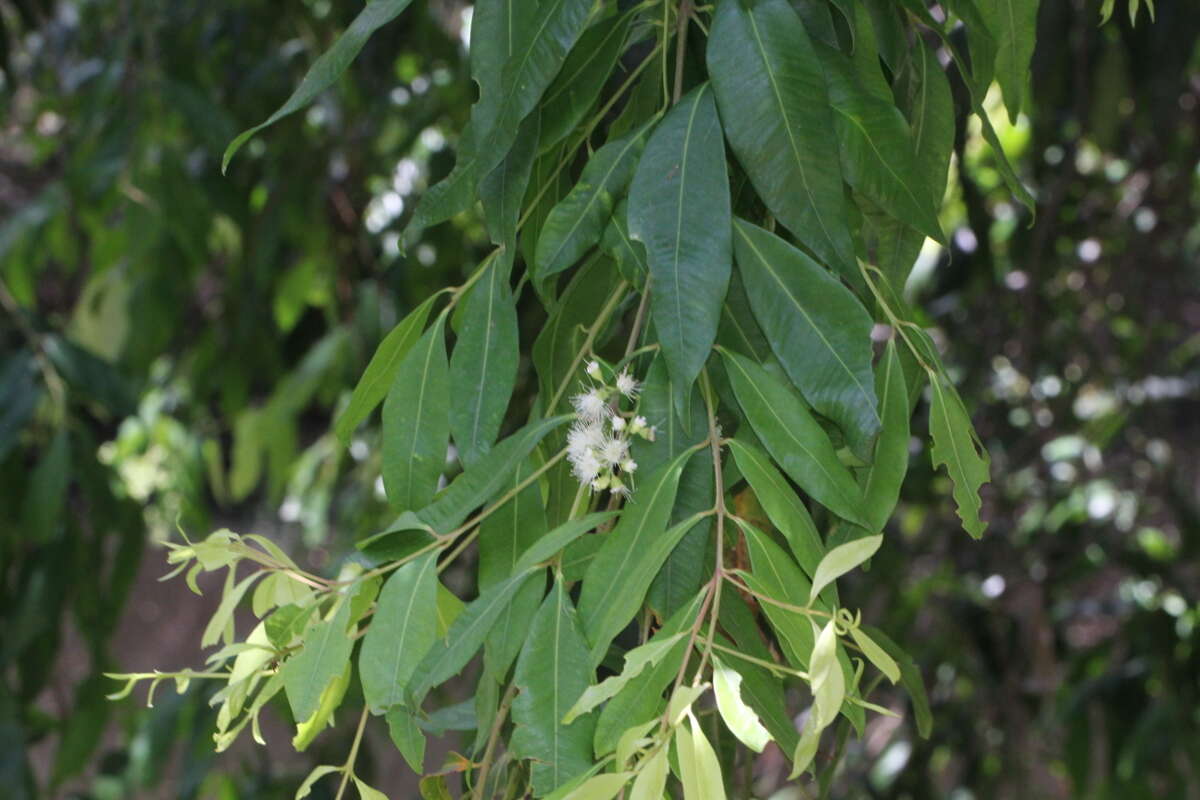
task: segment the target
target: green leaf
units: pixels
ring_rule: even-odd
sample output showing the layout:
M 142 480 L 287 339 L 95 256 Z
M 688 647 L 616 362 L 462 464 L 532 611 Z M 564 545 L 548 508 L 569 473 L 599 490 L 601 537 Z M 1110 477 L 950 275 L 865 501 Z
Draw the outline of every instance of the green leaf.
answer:
M 731 439 L 729 445 L 737 464 L 772 523 L 783 535 L 800 565 L 808 575 L 812 576 L 825 553 L 825 548 L 807 510 L 785 479 L 771 463 L 768 457 L 758 448 L 737 439 Z M 836 595 L 827 599 L 836 603 Z
M 409 313 L 380 343 L 354 390 L 349 403 L 338 416 L 334 426 L 335 435 L 344 444 L 348 444 L 351 436 L 356 428 L 385 397 L 404 358 L 420 337 L 429 313 L 440 292 L 432 295 Z
M 694 715 L 689 713 L 690 733 L 687 728 L 681 726 L 676 731 L 676 742 L 685 800 L 725 800 L 724 781 L 717 756 Z
M 589 778 L 577 788 L 564 796 L 563 800 L 610 800 L 618 794 L 633 776 L 632 772 L 622 772 L 597 775 Z
M 331 619 L 321 621 L 308 630 L 303 648 L 285 662 L 281 669 L 286 694 L 296 722 L 300 724 L 308 720 L 317 711 L 322 694 L 332 681 L 342 674 L 349 661 L 353 643 L 347 631 L 350 614 L 350 602 L 341 601 L 337 610 Z
M 545 93 L 540 105 L 542 120 L 542 151 L 562 140 L 576 127 L 594 104 L 608 78 L 611 74 L 624 47 L 630 25 L 636 12 L 631 10 L 600 21 L 586 30 L 565 60 L 559 73 Z
M 986 529 L 986 523 L 980 519 L 981 501 L 978 494 L 979 488 L 989 480 L 989 458 L 986 450 L 979 441 L 958 393 L 942 374 L 930 372 L 930 384 L 932 391 L 929 426 L 933 441 L 931 455 L 934 468 L 944 465 L 953 483 L 953 495 L 965 530 L 974 538 L 980 538 Z
M 331 773 L 338 773 L 343 772 L 345 768 L 341 766 L 322 765 L 314 767 L 298 788 L 294 796 L 294 800 L 301 800 L 309 795 L 314 784 L 321 778 Z
M 293 749 L 302 753 L 322 731 L 333 725 L 333 715 L 340 706 L 351 681 L 353 670 L 348 662 L 342 671 L 322 692 L 319 699 L 317 711 L 307 720 L 298 724 L 296 733 L 291 742 Z
M 824 262 L 856 282 L 857 268 L 851 236 L 846 224 L 846 210 L 826 87 L 821 66 L 802 21 L 786 0 L 761 0 L 751 5 L 734 0 L 719 0 L 707 49 L 707 60 L 726 136 L 757 191 L 775 217 Z
M 563 718 L 563 722 L 568 724 L 581 715 L 587 714 L 602 703 L 612 698 L 644 670 L 660 662 L 673 649 L 675 644 L 685 635 L 683 631 L 668 637 L 659 637 L 627 652 L 624 657 L 624 667 L 618 675 L 610 676 L 598 684 L 588 686 Z
M 788 777 L 789 780 L 794 780 L 807 770 L 814 758 L 818 749 L 820 741 L 820 735 L 823 729 L 819 724 L 816 714 L 812 714 L 808 718 L 792 755 L 793 767 Z
M 902 366 L 894 337 L 886 346 L 878 366 L 876 377 L 876 392 L 879 396 L 883 422 L 882 431 L 877 443 L 873 461 L 868 469 L 864 488 L 865 512 L 871 522 L 870 531 L 881 531 L 897 504 L 901 487 L 908 467 L 910 405 Z
M 360 796 L 361 800 L 388 800 L 387 796 L 382 792 L 370 786 L 355 775 L 353 779 Z
M 866 631 L 879 646 L 899 664 L 901 682 L 908 693 L 911 700 L 918 734 L 925 739 L 929 738 L 932 728 L 932 716 L 924 683 L 920 669 L 911 656 L 902 649 L 882 631 L 873 627 L 866 627 Z
M 595 152 L 584 168 L 579 180 L 564 199 L 551 210 L 539 234 L 535 259 L 534 280 L 540 283 L 575 264 L 592 246 L 598 243 L 611 216 L 616 198 L 625 191 L 631 180 L 645 141 L 646 127 L 639 131 L 606 144 Z
M 565 522 L 540 538 L 521 554 L 513 569 L 514 573 L 529 570 L 555 556 L 580 536 L 594 529 L 614 516 L 617 512 L 594 512 L 582 517 Z
M 668 531 L 667 527 L 683 466 L 690 453 L 685 451 L 643 479 L 627 504 L 618 523 L 606 538 L 585 574 L 579 601 L 579 612 L 584 632 L 591 645 L 593 664 L 599 664 L 611 641 L 636 614 L 655 575 L 670 551 L 695 520 L 677 525 Z
M 409 4 L 411 0 L 370 0 L 349 26 L 339 37 L 332 47 L 317 59 L 288 100 L 265 121 L 241 133 L 228 145 L 222 160 L 222 173 L 226 171 L 233 156 L 243 144 L 259 131 L 309 104 L 321 92 L 333 84 L 355 58 L 371 35 L 379 28 L 398 16 Z
M 852 627 L 849 634 L 862 651 L 864 656 L 874 665 L 894 684 L 900 681 L 901 676 L 899 667 L 893 658 L 885 651 L 864 631 L 858 627 Z
M 383 447 L 383 479 L 390 505 L 403 511 L 424 508 L 432 499 L 445 464 L 449 431 L 449 414 L 450 379 L 446 356 L 443 313 L 403 359 L 384 403 L 382 419 Z
M 760 366 L 741 356 L 722 349 L 725 364 L 739 404 L 754 430 L 773 457 L 793 480 L 818 502 L 839 516 L 865 526 L 865 519 L 862 512 L 862 494 L 851 475 L 841 463 L 825 432 L 788 388 Z
M 379 596 L 375 612 L 359 653 L 358 664 L 364 699 L 376 714 L 404 701 L 406 687 L 420 661 L 432 646 L 437 637 L 437 617 L 432 611 L 437 602 L 436 550 L 399 567 L 389 578 Z
M 519 358 L 518 323 L 515 303 L 508 281 L 508 265 L 494 258 L 487 273 L 472 290 L 466 302 L 462 328 L 450 360 L 449 424 L 463 464 L 468 467 L 475 465 L 490 449 L 499 433 L 515 382 Z
M 663 800 L 667 779 L 670 769 L 667 746 L 661 746 L 641 766 L 634 782 L 629 796 L 629 800 Z
M 646 245 L 650 298 L 654 323 L 672 379 L 685 391 L 690 388 L 708 356 L 714 342 L 731 269 L 731 218 L 729 188 L 721 127 L 710 87 L 705 83 L 687 94 L 654 129 L 639 163 L 629 193 L 628 226 L 631 237 Z
M 735 249 L 739 268 L 754 315 L 789 377 L 815 410 L 836 422 L 856 451 L 866 456 L 880 425 L 871 367 L 871 316 L 855 296 L 829 273 L 796 248 L 766 230 L 739 219 L 735 223 Z
M 713 685 L 718 710 L 725 724 L 738 740 L 755 752 L 761 752 L 772 737 L 763 726 L 755 712 L 742 700 L 741 691 L 742 676 L 724 664 L 717 656 L 713 654 Z
M 528 188 L 538 149 L 541 115 L 532 113 L 522 124 L 515 144 L 503 161 L 480 182 L 479 193 L 488 230 L 493 242 L 504 248 L 500 258 L 503 265 L 502 273 L 507 281 L 516 250 L 517 240 L 517 227 L 524 197 Z
M 911 133 L 907 121 L 890 99 L 884 100 L 870 93 L 862 84 L 852 62 L 832 48 L 818 47 L 824 68 L 839 146 L 842 167 L 847 183 L 890 215 L 939 242 L 946 241 L 936 214 L 942 196 L 926 184 L 916 161 Z
M 811 657 L 809 671 L 814 701 L 813 713 L 820 728 L 828 727 L 836 718 L 845 697 L 845 678 L 841 667 L 838 662 L 838 643 L 835 620 L 829 620 L 816 637 Z
M 751 558 L 751 571 L 745 577 L 748 586 L 757 593 L 794 606 L 801 606 L 809 593 L 810 584 L 788 557 L 769 537 L 748 523 L 739 522 Z M 759 604 L 778 636 L 786 660 L 797 669 L 807 668 L 814 640 L 811 627 L 805 615 L 764 600 Z
M 830 550 L 818 565 L 809 594 L 809 603 L 813 602 L 824 587 L 869 559 L 881 547 L 883 535 L 873 535 L 851 541 Z
M 68 431 L 61 429 L 56 432 L 31 473 L 22 503 L 21 524 L 29 541 L 45 544 L 59 535 L 63 517 L 64 503 L 71 476 L 71 455 Z M 15 503 L 16 498 L 10 497 L 9 503 Z
M 707 576 L 712 562 L 709 554 L 714 520 L 712 516 L 706 516 L 687 531 L 671 551 L 652 583 L 646 597 L 646 605 L 660 619 L 666 619 L 693 597 Z M 673 525 L 712 508 L 715 485 L 711 448 L 703 448 L 687 461 L 682 472 L 670 521 Z M 707 429 L 697 424 L 693 430 L 698 434 Z M 699 411 L 700 402 L 696 399 L 692 406 Z
M 390 738 L 400 752 L 405 761 L 414 772 L 421 775 L 424 771 L 424 757 L 426 745 L 426 739 L 418 724 L 416 717 L 410 709 L 402 706 L 393 706 L 387 713 L 386 718 L 388 725 Z
M 955 130 L 955 111 L 949 81 L 933 50 L 922 44 L 912 56 L 909 86 L 910 94 L 906 105 L 911 132 L 916 164 L 923 174 L 924 182 L 933 193 L 933 198 L 939 205 L 946 188 L 948 170 L 953 150 Z
M 518 757 L 532 760 L 531 772 L 535 794 L 539 796 L 549 793 L 580 773 L 586 772 L 593 763 L 591 745 L 595 724 L 594 716 L 579 718 L 568 724 L 562 722 L 573 700 L 586 689 L 592 672 L 587 645 L 583 638 L 564 581 L 558 580 L 533 620 L 530 634 L 517 663 L 515 677 L 518 693 L 512 705 L 512 716 L 515 727 L 511 741 L 513 751 Z
M 616 262 L 621 275 L 627 281 L 640 290 L 644 287 L 648 271 L 645 247 L 639 242 L 632 240 L 628 230 L 628 198 L 622 198 L 615 208 L 601 237 L 600 248 Z

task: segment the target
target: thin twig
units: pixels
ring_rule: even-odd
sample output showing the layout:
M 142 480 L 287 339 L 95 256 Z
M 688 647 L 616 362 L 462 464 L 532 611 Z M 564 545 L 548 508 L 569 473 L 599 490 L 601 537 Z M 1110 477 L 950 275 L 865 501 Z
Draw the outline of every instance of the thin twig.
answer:
M 348 758 L 342 770 L 342 779 L 334 800 L 341 800 L 350 779 L 354 771 L 354 767 L 363 735 L 368 714 L 368 709 L 364 706 Z
M 510 684 L 502 699 L 491 728 L 483 759 L 480 765 L 479 778 L 473 793 L 474 797 L 482 800 L 495 749 L 501 730 L 506 719 L 517 689 L 515 682 Z

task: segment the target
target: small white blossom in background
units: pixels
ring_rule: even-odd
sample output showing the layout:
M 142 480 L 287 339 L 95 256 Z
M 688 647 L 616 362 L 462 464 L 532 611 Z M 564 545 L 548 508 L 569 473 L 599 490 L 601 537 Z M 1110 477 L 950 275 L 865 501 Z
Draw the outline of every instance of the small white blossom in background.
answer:
M 639 465 L 630 456 L 631 437 L 637 436 L 650 441 L 654 441 L 654 430 L 641 415 L 628 421 L 619 408 L 621 397 L 631 401 L 637 397 L 641 385 L 624 369 L 615 379 L 615 387 L 604 384 L 589 387 L 571 398 L 578 419 L 567 436 L 567 455 L 574 477 L 583 485 L 596 492 L 607 490 L 617 495 L 628 495 L 630 491 L 628 481 Z M 598 361 L 590 361 L 584 370 L 593 380 L 602 381 L 603 370 Z

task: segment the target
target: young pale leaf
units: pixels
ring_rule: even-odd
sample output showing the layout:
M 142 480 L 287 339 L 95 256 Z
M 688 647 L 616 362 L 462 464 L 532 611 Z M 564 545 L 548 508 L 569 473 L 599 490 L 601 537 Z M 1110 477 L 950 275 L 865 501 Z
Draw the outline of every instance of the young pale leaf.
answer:
M 288 100 L 265 121 L 241 133 L 228 146 L 222 158 L 222 173 L 226 171 L 234 154 L 257 132 L 309 104 L 319 94 L 334 83 L 354 59 L 372 34 L 379 28 L 399 15 L 412 0 L 372 0 L 359 13 L 348 28 L 339 37 L 332 47 L 317 59 Z
M 665 745 L 658 748 L 642 765 L 634 782 L 628 800 L 663 800 L 669 770 L 668 749 Z
M 675 688 L 668 703 L 667 719 L 671 726 L 679 725 L 685 716 L 690 714 L 693 703 L 707 691 L 708 684 L 701 685 L 681 685 Z
M 814 706 L 813 713 L 817 720 L 818 727 L 822 729 L 829 726 L 836 718 L 845 697 L 845 679 L 841 666 L 838 661 L 838 642 L 835 622 L 831 619 L 817 635 L 810 660 L 809 674 L 814 698 Z
M 575 264 L 588 249 L 599 242 L 606 224 L 611 216 L 617 195 L 623 193 L 631 180 L 645 141 L 646 127 L 625 137 L 609 142 L 595 152 L 584 169 L 578 182 L 565 198 L 552 209 L 539 234 L 535 259 L 534 280 L 540 283 Z
M 872 441 L 881 427 L 871 371 L 871 316 L 854 295 L 829 273 L 796 248 L 766 230 L 739 219 L 735 223 L 735 249 L 739 269 L 756 319 L 789 377 L 815 410 L 837 422 L 856 452 L 869 456 Z
M 563 800 L 610 800 L 618 795 L 633 775 L 632 771 L 597 775 L 588 779 L 577 788 L 564 796 Z
M 313 768 L 312 770 L 298 788 L 294 796 L 294 800 L 299 800 L 310 795 L 312 788 L 316 782 L 326 775 L 333 773 L 342 773 L 346 767 L 342 766 L 321 765 Z
M 649 731 L 661 722 L 657 719 L 652 719 L 644 723 L 630 727 L 620 735 L 614 755 L 616 765 L 623 767 L 628 764 L 635 754 L 641 749 L 650 744 L 653 740 L 647 737 Z
M 515 725 L 511 747 L 518 757 L 532 760 L 532 781 L 538 797 L 551 792 L 575 776 L 588 770 L 593 764 L 591 743 L 596 719 L 592 716 L 575 719 L 568 724 L 563 721 L 571 702 L 587 688 L 592 671 L 586 643 L 578 628 L 577 618 L 564 581 L 559 579 L 534 618 L 529 636 L 517 662 L 515 677 L 518 693 L 512 705 L 512 717 Z
M 771 463 L 766 454 L 754 446 L 734 438 L 728 442 L 738 467 L 750 485 L 768 517 L 784 536 L 800 565 L 808 575 L 812 576 L 825 553 L 824 545 L 807 510 L 785 479 Z
M 835 138 L 830 135 L 833 127 L 822 69 L 803 24 L 787 0 L 764 0 L 751 4 L 733 0 L 719 0 L 707 49 L 707 60 L 726 136 L 757 191 L 773 214 L 802 242 L 828 264 L 852 280 L 858 281 L 852 240 L 846 224 L 846 211 Z
M 441 292 L 429 297 L 407 315 L 381 342 L 354 390 L 349 403 L 338 416 L 334 426 L 335 434 L 343 444 L 348 444 L 351 436 L 357 427 L 383 399 L 394 382 L 395 375 L 403 359 L 420 337 L 433 304 Z
M 842 167 L 848 183 L 886 212 L 925 235 L 945 244 L 945 239 L 936 212 L 941 200 L 923 180 L 914 155 L 914 148 L 908 123 L 891 100 L 884 100 L 872 94 L 863 86 L 854 64 L 836 49 L 818 46 L 829 87 L 829 99 L 834 112 L 834 126 L 839 141 Z
M 579 602 L 579 611 L 583 629 L 591 647 L 594 665 L 601 661 L 611 641 L 636 614 L 655 575 L 670 551 L 690 526 L 686 521 L 666 531 L 683 465 L 691 453 L 685 451 L 646 477 L 631 497 L 615 528 L 609 533 L 585 574 Z
M 494 258 L 487 273 L 471 292 L 466 303 L 462 328 L 450 362 L 449 424 L 463 464 L 468 467 L 473 466 L 490 450 L 499 432 L 515 382 L 519 358 L 518 325 L 516 307 L 508 282 L 508 264 Z
M 883 535 L 873 535 L 851 541 L 830 550 L 818 565 L 809 594 L 809 603 L 813 602 L 824 587 L 870 558 L 882 545 Z
M 689 712 L 691 758 L 685 758 L 683 751 L 683 739 L 678 737 L 680 771 L 683 778 L 685 800 L 725 800 L 724 781 L 718 758 L 695 716 Z M 686 729 L 681 727 L 677 732 L 677 736 Z M 691 772 L 691 781 L 686 772 Z M 690 768 L 685 771 L 685 763 Z
M 910 407 L 904 375 L 895 339 L 888 342 L 878 366 L 876 378 L 876 392 L 879 397 L 883 425 L 871 465 L 868 469 L 864 489 L 866 515 L 871 523 L 870 530 L 881 531 L 897 504 L 902 483 L 907 471 L 908 461 Z
M 730 657 L 742 678 L 741 693 L 745 701 L 756 713 L 763 724 L 785 754 L 790 754 L 795 746 L 798 735 L 788 710 L 781 679 L 777 674 L 760 664 L 738 658 L 731 653 Z M 723 596 L 720 611 L 720 626 L 734 638 L 731 643 L 718 634 L 714 639 L 722 645 L 762 662 L 772 663 L 777 659 L 766 647 L 757 621 L 740 594 L 731 593 Z
M 611 74 L 623 49 L 631 23 L 636 12 L 632 9 L 598 22 L 585 31 L 564 62 L 561 70 L 541 100 L 542 133 L 543 139 L 540 147 L 543 151 L 565 138 L 580 122 L 595 102 L 606 81 Z
M 437 637 L 437 614 L 432 612 L 437 604 L 436 551 L 431 552 L 407 563 L 390 576 L 379 596 L 376 609 L 359 653 L 358 664 L 364 699 L 376 714 L 404 701 L 406 687 L 418 664 L 432 646 Z
M 868 660 L 874 665 L 894 684 L 900 681 L 901 676 L 899 667 L 894 659 L 885 651 L 864 631 L 859 627 L 852 627 L 850 631 L 851 636 Z
M 587 687 L 563 719 L 564 724 L 569 724 L 579 716 L 586 714 L 621 691 L 629 681 L 641 674 L 645 669 L 661 661 L 685 634 L 681 632 L 669 637 L 657 638 L 627 652 L 624 657 L 624 667 L 619 675 L 611 676 L 600 683 Z
M 714 342 L 731 269 L 731 217 L 729 187 L 721 126 L 710 86 L 705 83 L 690 92 L 668 112 L 652 133 L 629 190 L 628 227 L 631 236 L 645 245 L 649 270 L 650 300 L 655 326 L 672 379 L 687 391 L 701 370 Z
M 360 796 L 360 800 L 388 800 L 387 795 L 369 785 L 356 776 L 354 776 L 354 782 Z
M 974 538 L 980 538 L 987 527 L 980 517 L 981 501 L 978 494 L 979 488 L 989 480 L 989 456 L 980 443 L 960 398 L 955 390 L 940 373 L 931 373 L 930 382 L 932 393 L 929 424 L 933 442 L 931 453 L 934 468 L 944 464 L 953 482 L 953 493 L 959 516 L 966 531 Z
M 321 697 L 327 686 L 344 672 L 354 645 L 347 631 L 350 615 L 350 602 L 342 601 L 333 617 L 314 625 L 306 634 L 304 647 L 284 663 L 281 672 L 287 697 L 297 724 L 305 722 L 317 712 Z
M 730 668 L 714 655 L 713 660 L 713 684 L 718 710 L 725 724 L 738 740 L 755 752 L 762 752 L 767 743 L 771 741 L 771 736 L 761 723 L 756 713 L 742 700 L 741 691 L 742 676 L 736 671 Z
M 840 517 L 865 526 L 866 520 L 862 510 L 862 493 L 850 473 L 842 464 L 825 432 L 791 390 L 760 366 L 746 358 L 723 349 L 724 362 L 738 402 L 755 432 L 774 458 L 794 481 L 818 502 Z
M 816 715 L 812 713 L 806 723 L 792 755 L 793 767 L 787 779 L 794 780 L 807 770 L 816 754 L 820 741 L 820 735 L 823 729 L 819 725 Z
M 444 468 L 449 436 L 449 373 L 446 355 L 443 313 L 402 360 L 384 405 L 382 421 L 383 439 L 383 480 L 390 504 L 401 511 L 421 509 L 430 503 L 435 493 L 439 476 Z

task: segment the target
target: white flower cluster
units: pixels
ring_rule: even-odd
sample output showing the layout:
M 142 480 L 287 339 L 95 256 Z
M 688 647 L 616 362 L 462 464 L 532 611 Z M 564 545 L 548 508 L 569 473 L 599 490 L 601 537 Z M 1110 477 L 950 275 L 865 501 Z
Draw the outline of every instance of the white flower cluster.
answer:
M 613 387 L 601 382 L 574 396 L 572 400 L 578 419 L 568 434 L 567 451 L 573 474 L 580 482 L 595 491 L 608 490 L 616 494 L 628 494 L 627 480 L 639 466 L 630 456 L 630 438 L 636 435 L 653 442 L 654 430 L 641 415 L 626 419 L 619 407 L 620 399 L 635 400 L 640 389 L 639 383 L 623 370 L 617 375 Z M 602 381 L 602 371 L 598 362 L 594 361 L 587 366 L 587 374 L 595 380 Z

